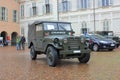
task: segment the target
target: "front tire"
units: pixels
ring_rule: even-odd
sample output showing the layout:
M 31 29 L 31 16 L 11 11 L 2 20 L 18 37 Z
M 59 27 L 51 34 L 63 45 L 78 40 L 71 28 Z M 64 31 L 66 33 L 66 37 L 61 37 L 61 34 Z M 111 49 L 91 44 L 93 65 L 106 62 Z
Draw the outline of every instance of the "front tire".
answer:
M 80 61 L 78 62 L 83 63 L 87 63 L 89 61 L 90 57 L 90 53 L 84 53 L 82 57 L 77 59 Z
M 96 44 L 94 44 L 92 50 L 95 51 L 99 51 L 99 46 Z
M 47 49 L 46 56 L 47 54 L 47 62 L 49 66 L 55 67 L 57 63 L 58 59 L 58 57 L 57 50 L 51 46 L 50 45 Z
M 37 56 L 37 54 L 35 50 L 33 45 L 32 44 L 30 51 L 31 58 L 32 60 L 36 60 Z

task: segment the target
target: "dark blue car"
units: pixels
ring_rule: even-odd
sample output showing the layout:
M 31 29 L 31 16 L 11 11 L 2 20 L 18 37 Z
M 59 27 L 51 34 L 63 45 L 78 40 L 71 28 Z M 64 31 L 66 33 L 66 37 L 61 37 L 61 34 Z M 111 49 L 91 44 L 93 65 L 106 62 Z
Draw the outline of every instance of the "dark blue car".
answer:
M 100 35 L 96 34 L 89 34 L 85 35 L 82 36 L 85 36 L 86 39 L 86 43 L 91 50 L 95 51 L 99 51 L 101 49 L 109 49 L 107 50 L 111 51 L 116 48 L 116 41 L 112 40 L 113 39 L 108 39 Z

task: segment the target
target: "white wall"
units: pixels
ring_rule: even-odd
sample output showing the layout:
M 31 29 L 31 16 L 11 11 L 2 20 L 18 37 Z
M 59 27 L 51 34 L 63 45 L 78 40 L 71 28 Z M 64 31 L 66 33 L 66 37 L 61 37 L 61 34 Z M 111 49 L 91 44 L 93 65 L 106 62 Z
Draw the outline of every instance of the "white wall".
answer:
M 65 21 L 72 22 L 72 27 L 75 32 L 75 35 L 80 35 L 81 31 L 80 33 L 82 27 L 81 24 L 83 21 L 87 22 L 87 28 L 89 28 L 89 31 L 92 32 L 94 31 L 94 22 L 93 11 L 92 6 L 93 8 L 93 4 L 92 0 L 91 0 L 90 4 L 91 2 L 90 8 L 86 10 L 78 10 L 77 7 L 77 3 L 76 1 L 78 0 L 68 0 L 71 1 L 71 11 L 69 12 L 60 13 L 60 21 Z M 97 7 L 95 11 L 96 13 L 96 31 L 102 31 L 103 29 L 103 22 L 105 19 L 110 20 L 110 24 L 109 29 L 114 31 L 115 34 L 120 35 L 120 4 L 120 0 L 112 0 L 114 1 L 113 5 L 114 4 L 112 8 L 112 6 L 108 7 L 98 8 L 98 0 L 94 0 L 96 1 L 96 5 L 95 6 Z M 32 5 L 32 2 L 34 1 L 30 1 L 28 0 L 28 2 L 22 3 L 20 3 L 25 5 L 25 18 L 20 20 L 21 26 L 21 27 L 25 27 L 26 35 L 27 38 L 27 34 L 28 26 L 27 28 L 28 23 L 29 23 L 36 20 L 57 20 L 57 0 L 50 0 L 50 4 L 52 4 L 52 13 L 48 14 L 47 15 L 43 14 L 43 7 L 42 7 L 44 3 L 45 0 L 34 0 L 38 3 L 36 3 L 38 10 L 38 16 L 30 17 L 29 9 Z M 59 0 L 59 4 L 61 1 L 63 0 Z M 115 6 L 115 5 L 119 5 L 119 6 Z

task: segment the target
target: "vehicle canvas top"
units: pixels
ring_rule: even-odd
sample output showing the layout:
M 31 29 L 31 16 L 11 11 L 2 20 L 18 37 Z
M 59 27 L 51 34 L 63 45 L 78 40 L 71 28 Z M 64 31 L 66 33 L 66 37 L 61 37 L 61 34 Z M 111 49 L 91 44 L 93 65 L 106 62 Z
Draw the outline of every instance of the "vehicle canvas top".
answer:
M 29 42 L 32 42 L 30 41 L 36 37 L 32 35 L 35 35 L 35 31 L 36 27 L 35 29 L 34 24 L 32 24 L 28 26 L 28 40 L 28 44 L 31 44 Z
M 36 24 L 49 23 L 67 23 L 72 24 L 70 22 L 66 22 L 58 21 L 36 21 L 32 24 L 36 25 Z
M 28 45 L 30 41 L 31 43 L 31 40 L 35 39 L 37 35 L 40 35 L 40 33 L 41 32 L 41 34 L 44 34 L 43 37 L 46 36 L 55 35 L 70 35 L 74 33 L 71 27 L 71 23 L 69 22 L 53 21 L 35 21 L 35 22 L 29 25 L 28 32 Z M 69 24 L 70 26 L 69 32 L 68 30 L 58 30 L 60 31 L 56 30 L 46 30 L 48 29 L 41 31 L 39 32 L 39 31 L 36 31 L 36 26 L 34 25 L 42 24 L 42 25 L 46 23 L 54 24 L 58 23 L 60 23 L 63 24 L 61 23 L 65 24 Z M 52 28 L 52 26 L 49 26 L 49 28 Z M 72 32 L 72 33 L 71 34 L 71 32 Z M 48 34 L 49 32 L 49 35 Z

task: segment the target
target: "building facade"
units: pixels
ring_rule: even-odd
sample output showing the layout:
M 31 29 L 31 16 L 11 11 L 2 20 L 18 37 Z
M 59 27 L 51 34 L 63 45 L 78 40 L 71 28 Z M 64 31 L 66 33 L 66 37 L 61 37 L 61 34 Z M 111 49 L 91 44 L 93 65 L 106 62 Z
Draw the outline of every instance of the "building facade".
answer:
M 120 26 L 119 28 L 120 22 L 120 0 L 21 0 L 20 6 L 21 14 L 20 26 L 21 28 L 21 33 L 24 33 L 26 36 L 27 38 L 28 25 L 35 21 L 36 20 L 54 20 L 65 21 L 72 22 L 72 27 L 75 32 L 75 35 L 78 35 L 89 32 L 104 31 L 113 31 L 115 35 L 120 35 Z
M 10 40 L 13 45 L 15 44 L 16 40 L 17 33 L 18 34 L 20 34 L 20 27 L 18 18 L 19 10 L 19 3 L 17 1 L 13 0 L 0 0 L 0 36 L 3 37 L 3 41 L 4 43 L 8 40 Z

